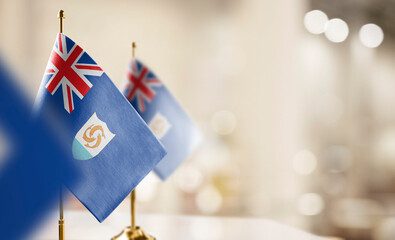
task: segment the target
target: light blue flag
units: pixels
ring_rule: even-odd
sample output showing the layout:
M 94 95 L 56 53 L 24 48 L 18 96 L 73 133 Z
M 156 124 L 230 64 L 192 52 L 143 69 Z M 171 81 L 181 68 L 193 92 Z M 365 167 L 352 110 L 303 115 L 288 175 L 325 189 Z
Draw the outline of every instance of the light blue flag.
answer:
M 166 155 L 166 151 L 134 109 L 130 105 L 126 99 L 104 72 L 84 50 L 69 38 L 59 33 L 56 39 L 36 100 L 36 111 L 50 119 L 53 125 L 58 131 L 59 136 L 67 143 L 81 173 L 82 179 L 79 186 L 70 188 L 71 192 L 83 203 L 100 222 L 104 220 L 154 167 Z
M 123 93 L 126 97 L 135 108 L 151 129 L 166 148 L 168 154 L 154 169 L 158 176 L 163 180 L 167 179 L 198 145 L 201 140 L 201 134 L 195 125 L 174 98 L 162 82 L 144 65 L 138 59 L 132 59 L 129 68 L 126 79 L 127 83 Z

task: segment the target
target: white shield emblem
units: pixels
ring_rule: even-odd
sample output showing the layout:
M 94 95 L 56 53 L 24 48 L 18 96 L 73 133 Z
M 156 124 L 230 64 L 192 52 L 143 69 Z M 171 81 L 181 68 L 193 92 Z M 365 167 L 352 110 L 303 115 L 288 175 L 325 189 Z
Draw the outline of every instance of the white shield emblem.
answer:
M 73 141 L 72 150 L 74 158 L 78 160 L 87 160 L 92 158 L 99 154 L 105 147 L 115 136 L 108 128 L 106 122 L 101 121 L 97 116 L 95 112 L 77 133 Z
M 165 116 L 164 117 L 161 113 L 157 112 L 148 125 L 154 134 L 159 140 L 162 139 L 171 128 L 171 125 Z

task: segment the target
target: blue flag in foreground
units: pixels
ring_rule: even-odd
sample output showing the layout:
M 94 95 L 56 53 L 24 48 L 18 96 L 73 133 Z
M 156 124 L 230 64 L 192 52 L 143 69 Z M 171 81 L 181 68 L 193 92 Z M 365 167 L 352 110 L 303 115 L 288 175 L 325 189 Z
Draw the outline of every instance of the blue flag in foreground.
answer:
M 163 144 L 168 152 L 168 154 L 154 169 L 158 176 L 163 180 L 169 177 L 174 171 L 198 145 L 201 139 L 200 133 L 194 124 L 164 85 L 149 69 L 136 59 L 132 59 L 126 79 L 127 84 L 123 93 L 126 97 L 135 108 L 141 116 L 147 123 L 156 136 Z
M 107 217 L 166 154 L 163 147 L 137 113 L 104 72 L 84 50 L 65 35 L 58 33 L 36 101 L 36 111 L 50 119 L 60 138 L 67 142 L 82 176 L 79 186 L 70 188 L 71 192 L 86 206 L 97 219 L 101 222 Z
M 1 239 L 27 239 L 27 235 L 43 220 L 48 210 L 57 206 L 56 201 L 58 199 L 60 186 L 65 181 L 71 186 L 78 178 L 71 163 L 71 156 L 67 155 L 54 134 L 50 132 L 43 119 L 39 118 L 33 121 L 31 114 L 31 104 L 15 84 L 15 80 L 0 62 L 0 229 Z

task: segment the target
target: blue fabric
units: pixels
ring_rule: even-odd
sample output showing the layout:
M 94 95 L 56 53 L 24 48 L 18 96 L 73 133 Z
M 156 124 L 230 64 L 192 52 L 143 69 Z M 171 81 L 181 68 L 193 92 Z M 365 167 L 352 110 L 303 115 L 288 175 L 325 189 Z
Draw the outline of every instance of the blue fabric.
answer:
M 15 84 L 15 80 L 0 62 L 0 138 L 4 140 L 0 144 L 0 225 L 1 239 L 27 239 L 27 234 L 40 223 L 51 208 L 56 207 L 61 184 L 66 180 L 71 187 L 78 177 L 70 161 L 72 156 L 66 153 L 53 133 L 49 131 L 44 119 L 39 118 L 34 121 L 31 115 L 31 104 Z
M 66 111 L 63 105 L 64 98 L 61 87 L 52 95 L 45 87 L 48 81 L 53 76 L 45 74 L 36 99 L 36 111 L 50 119 L 62 138 L 67 142 L 69 151 L 72 151 L 72 144 L 77 133 L 95 112 L 98 118 L 107 124 L 108 128 L 115 136 L 98 155 L 88 160 L 75 160 L 77 168 L 81 171 L 82 179 L 77 187 L 70 187 L 71 192 L 79 199 L 100 222 L 104 220 L 154 167 L 166 154 L 166 151 L 147 126 L 106 74 L 104 73 L 100 76 L 85 76 L 93 86 L 82 99 L 73 94 L 74 110 L 70 113 Z M 85 52 L 78 63 L 96 64 Z M 66 44 L 75 44 L 70 39 L 66 37 Z M 68 45 L 66 49 L 72 49 Z
M 199 144 L 201 140 L 201 136 L 200 131 L 171 94 L 163 83 L 159 84 L 155 83 L 148 86 L 156 93 L 153 99 L 149 101 L 144 97 L 144 112 L 139 105 L 139 100 L 137 95 L 129 100 L 144 120 L 149 124 L 153 119 L 158 112 L 165 117 L 171 126 L 168 131 L 160 140 L 168 152 L 167 156 L 153 169 L 162 180 L 166 180 Z M 134 70 L 140 73 L 143 68 L 147 68 L 143 63 L 136 59 L 132 59 L 129 70 L 132 74 Z M 150 70 L 148 70 L 147 79 L 157 79 L 154 73 Z M 123 94 L 127 97 L 132 87 L 127 84 Z M 127 76 L 126 82 L 130 81 Z M 136 67 L 133 67 L 134 63 Z

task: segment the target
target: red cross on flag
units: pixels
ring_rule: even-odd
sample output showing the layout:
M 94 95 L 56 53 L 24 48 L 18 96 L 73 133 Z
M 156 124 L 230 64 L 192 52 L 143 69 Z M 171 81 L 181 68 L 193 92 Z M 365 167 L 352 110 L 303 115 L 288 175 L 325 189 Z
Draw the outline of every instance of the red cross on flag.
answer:
M 145 112 L 145 108 L 144 99 L 149 102 L 151 102 L 155 96 L 155 91 L 151 88 L 154 86 L 161 86 L 162 84 L 160 80 L 156 78 L 153 74 L 149 74 L 149 70 L 144 66 L 139 70 L 136 65 L 136 61 L 132 61 L 131 67 L 127 74 L 127 78 L 128 82 L 126 88 L 130 90 L 126 94 L 126 98 L 130 101 L 137 97 L 139 112 Z
M 96 63 L 80 61 L 85 52 L 80 46 L 71 41 L 66 41 L 66 36 L 58 32 L 58 35 L 47 66 L 45 73 L 51 75 L 45 87 L 53 96 L 60 86 L 62 86 L 63 100 L 65 110 L 70 114 L 74 109 L 73 96 L 73 92 L 82 100 L 84 97 L 93 86 L 91 82 L 84 75 L 99 76 L 103 75 L 103 71 Z

